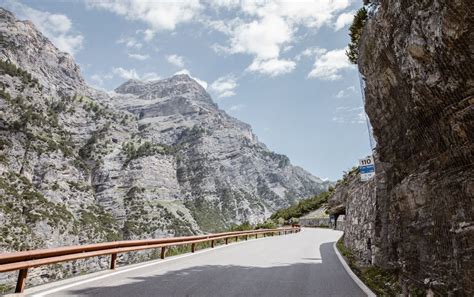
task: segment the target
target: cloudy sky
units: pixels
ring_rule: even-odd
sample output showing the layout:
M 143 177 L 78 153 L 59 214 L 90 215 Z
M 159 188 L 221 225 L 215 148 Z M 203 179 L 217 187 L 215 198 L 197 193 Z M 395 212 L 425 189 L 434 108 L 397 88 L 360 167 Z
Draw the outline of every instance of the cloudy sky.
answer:
M 180 0 L 109 0 L 44 0 L 30 1 L 0 0 L 0 5 L 12 11 L 21 19 L 30 19 L 60 49 L 72 54 L 81 67 L 83 75 L 90 84 L 101 89 L 112 90 L 129 78 L 150 80 L 169 77 L 176 73 L 187 73 L 204 86 L 221 108 L 237 118 L 251 124 L 255 133 L 271 150 L 288 155 L 293 163 L 301 166 L 319 177 L 337 180 L 344 171 L 356 164 L 357 160 L 370 152 L 357 68 L 349 63 L 344 54 L 348 41 L 347 31 L 355 10 L 361 7 L 363 0 L 288 0 L 284 1 Z

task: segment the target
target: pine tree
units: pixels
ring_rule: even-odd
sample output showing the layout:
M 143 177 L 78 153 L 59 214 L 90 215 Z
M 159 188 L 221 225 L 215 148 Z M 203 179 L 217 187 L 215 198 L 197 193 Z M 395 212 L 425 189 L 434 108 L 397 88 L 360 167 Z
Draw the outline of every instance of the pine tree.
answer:
M 358 49 L 360 36 L 361 36 L 365 23 L 367 19 L 367 11 L 364 7 L 359 9 L 354 17 L 354 20 L 352 24 L 349 29 L 349 35 L 351 40 L 348 46 L 349 47 L 346 54 L 352 64 L 357 64 L 359 53 Z

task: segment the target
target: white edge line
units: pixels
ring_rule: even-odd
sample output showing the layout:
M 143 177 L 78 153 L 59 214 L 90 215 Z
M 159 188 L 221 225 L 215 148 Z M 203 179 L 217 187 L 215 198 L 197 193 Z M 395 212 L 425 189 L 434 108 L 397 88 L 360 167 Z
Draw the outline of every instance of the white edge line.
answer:
M 363 292 L 367 294 L 368 297 L 378 297 L 357 277 L 346 262 L 345 260 L 338 250 L 336 245 L 337 241 L 333 243 L 333 245 L 335 252 L 343 266 L 346 271 L 349 275 L 360 288 Z
M 123 269 L 123 270 L 113 272 L 105 274 L 100 276 L 88 278 L 82 281 L 76 282 L 69 284 L 57 287 L 52 289 L 37 293 L 32 293 L 30 296 L 41 297 L 60 291 L 76 286 L 109 277 L 131 271 L 147 267 L 188 257 L 209 252 L 214 251 L 218 249 L 224 248 L 246 243 L 252 242 L 256 240 L 269 239 L 273 237 L 263 237 L 257 239 L 241 241 L 239 242 L 226 245 L 222 245 L 212 248 L 208 248 L 198 251 L 194 253 L 187 253 L 183 255 L 174 256 L 164 260 L 154 260 L 150 263 L 146 263 L 141 265 Z M 26 291 L 23 296 L 30 295 Z

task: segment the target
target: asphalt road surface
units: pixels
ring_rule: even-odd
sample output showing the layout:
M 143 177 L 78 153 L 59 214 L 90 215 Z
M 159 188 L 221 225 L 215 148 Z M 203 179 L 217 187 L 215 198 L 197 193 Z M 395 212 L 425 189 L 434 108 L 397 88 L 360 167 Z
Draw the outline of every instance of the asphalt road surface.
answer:
M 121 267 L 114 271 L 106 271 L 64 281 L 54 283 L 26 290 L 26 296 L 105 296 L 109 297 L 132 296 L 256 296 L 260 297 L 269 296 L 273 297 L 286 296 L 335 296 L 348 297 L 367 296 L 352 279 L 346 271 L 336 255 L 333 245 L 342 234 L 341 232 L 327 229 L 306 229 L 299 233 L 265 238 L 204 250 L 192 255 L 188 254 L 131 266 Z

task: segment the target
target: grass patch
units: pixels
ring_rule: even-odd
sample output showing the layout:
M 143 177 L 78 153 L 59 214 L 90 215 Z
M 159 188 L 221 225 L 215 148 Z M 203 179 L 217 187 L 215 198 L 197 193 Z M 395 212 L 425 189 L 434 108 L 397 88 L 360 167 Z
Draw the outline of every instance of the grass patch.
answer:
M 327 203 L 328 199 L 332 194 L 332 189 L 327 191 L 319 194 L 315 196 L 308 199 L 304 199 L 298 202 L 298 203 L 287 208 L 284 208 L 277 211 L 270 217 L 273 220 L 277 220 L 281 218 L 287 221 L 293 218 L 298 218 L 306 214 L 310 213 L 310 212 L 319 208 L 325 203 Z
M 13 292 L 14 286 L 12 285 L 4 284 L 0 284 L 0 294 L 4 294 L 11 293 Z
M 378 296 L 398 296 L 400 293 L 400 289 L 398 279 L 398 275 L 397 270 L 385 269 L 375 266 L 361 267 L 357 265 L 357 259 L 350 249 L 345 246 L 343 240 L 344 236 L 340 238 L 336 244 L 339 251 L 343 256 L 351 269 L 361 280 L 368 287 Z

